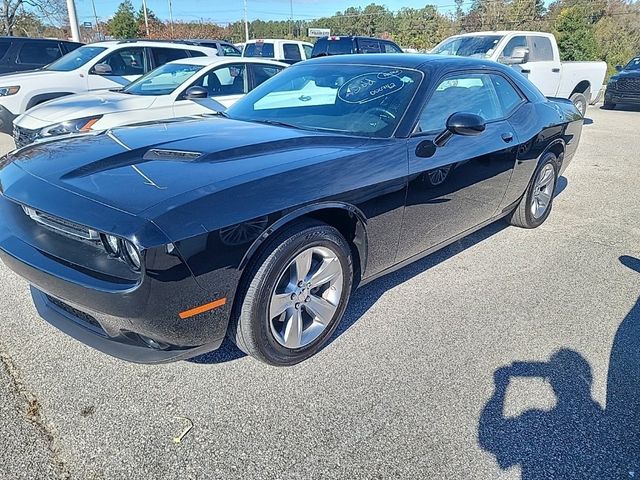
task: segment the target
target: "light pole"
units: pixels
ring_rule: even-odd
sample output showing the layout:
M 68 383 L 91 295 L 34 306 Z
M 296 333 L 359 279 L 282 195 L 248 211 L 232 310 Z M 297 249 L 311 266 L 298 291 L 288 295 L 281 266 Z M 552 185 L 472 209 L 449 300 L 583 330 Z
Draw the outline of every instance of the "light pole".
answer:
M 75 4 L 74 0 L 67 0 L 67 7 L 69 19 L 70 26 L 72 35 L 72 40 L 76 42 L 80 42 L 80 36 L 78 23 L 76 11 Z
M 146 0 L 142 0 L 143 11 L 145 24 L 146 35 L 148 38 L 149 34 L 149 29 L 148 16 L 147 11 Z
M 170 19 L 171 36 L 173 39 L 174 35 L 174 26 L 173 21 L 172 4 L 172 0 L 168 0 L 169 11 Z
M 245 42 L 249 42 L 249 31 L 247 15 L 247 0 L 244 0 L 244 15 L 245 35 Z
M 102 40 L 103 39 L 100 26 L 95 4 L 95 0 L 92 0 L 92 4 L 95 21 L 96 29 L 98 33 L 98 39 Z

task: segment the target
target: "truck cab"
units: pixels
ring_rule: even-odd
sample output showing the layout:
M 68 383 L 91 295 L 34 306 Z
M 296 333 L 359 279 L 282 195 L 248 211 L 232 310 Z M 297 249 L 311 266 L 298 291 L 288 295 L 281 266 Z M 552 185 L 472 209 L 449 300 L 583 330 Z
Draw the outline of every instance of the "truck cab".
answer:
M 555 37 L 550 33 L 526 31 L 496 31 L 465 34 L 449 37 L 434 48 L 431 53 L 438 54 L 464 56 L 483 58 L 509 65 L 523 74 L 547 97 L 558 97 L 571 99 L 584 116 L 588 103 L 594 102 L 603 83 L 607 67 L 606 62 L 561 62 L 559 49 Z

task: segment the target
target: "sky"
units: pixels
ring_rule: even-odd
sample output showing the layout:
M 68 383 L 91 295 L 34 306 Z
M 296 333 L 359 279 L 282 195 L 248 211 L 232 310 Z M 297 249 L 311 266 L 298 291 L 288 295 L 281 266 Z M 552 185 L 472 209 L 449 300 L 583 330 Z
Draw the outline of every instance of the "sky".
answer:
M 404 7 L 422 7 L 426 4 L 434 4 L 439 6 L 445 11 L 453 9 L 454 0 L 345 0 L 341 1 L 331 0 L 293 0 L 293 13 L 294 19 L 306 20 L 318 17 L 329 16 L 350 6 L 359 6 L 363 7 L 371 3 L 382 4 L 394 11 Z M 218 23 L 226 23 L 241 19 L 243 15 L 243 0 L 232 0 L 225 2 L 221 0 L 171 0 L 174 19 L 188 21 L 206 20 Z M 267 20 L 281 20 L 290 19 L 291 0 L 247 0 L 248 16 L 250 20 L 258 19 Z M 121 0 L 93 0 L 99 20 L 106 20 L 114 13 Z M 79 22 L 94 22 L 92 0 L 75 0 Z M 160 19 L 169 19 L 168 0 L 147 0 L 147 7 L 154 11 Z M 131 0 L 137 10 L 142 4 L 142 0 Z M 468 0 L 464 3 L 472 3 Z

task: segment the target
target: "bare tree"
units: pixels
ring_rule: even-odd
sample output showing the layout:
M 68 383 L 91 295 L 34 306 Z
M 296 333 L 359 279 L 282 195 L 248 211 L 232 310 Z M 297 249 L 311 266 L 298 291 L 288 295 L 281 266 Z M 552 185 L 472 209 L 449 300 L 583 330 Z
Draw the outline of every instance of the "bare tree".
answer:
M 63 0 L 0 0 L 0 33 L 3 35 L 14 35 L 14 30 L 22 15 L 29 11 L 44 19 L 48 24 L 56 26 L 65 24 L 66 6 Z

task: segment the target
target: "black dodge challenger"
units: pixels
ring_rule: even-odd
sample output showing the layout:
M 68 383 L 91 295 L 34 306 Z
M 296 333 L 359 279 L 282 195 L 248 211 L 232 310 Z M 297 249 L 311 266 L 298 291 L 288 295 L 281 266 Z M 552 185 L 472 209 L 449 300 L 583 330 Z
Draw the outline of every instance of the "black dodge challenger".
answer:
M 528 80 L 510 68 L 483 60 L 406 54 L 326 57 L 300 63 L 279 74 L 215 117 L 122 128 L 87 136 L 78 136 L 25 147 L 0 159 L 0 256 L 9 267 L 28 280 L 38 313 L 46 320 L 73 337 L 108 354 L 136 362 L 160 362 L 187 358 L 218 348 L 227 334 L 242 350 L 271 365 L 291 365 L 310 357 L 325 345 L 340 322 L 353 288 L 440 248 L 502 217 L 520 227 L 535 228 L 550 214 L 556 182 L 576 151 L 583 122 L 572 102 L 545 98 Z

